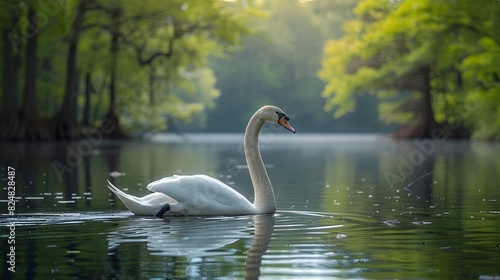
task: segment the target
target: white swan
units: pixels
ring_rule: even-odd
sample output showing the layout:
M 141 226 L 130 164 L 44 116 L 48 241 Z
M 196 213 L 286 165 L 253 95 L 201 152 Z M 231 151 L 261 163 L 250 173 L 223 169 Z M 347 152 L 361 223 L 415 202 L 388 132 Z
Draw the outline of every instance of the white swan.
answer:
M 165 215 L 243 215 L 252 214 L 275 213 L 276 209 L 276 203 L 273 189 L 260 154 L 258 142 L 258 135 L 265 122 L 277 123 L 295 134 L 295 129 L 288 123 L 289 117 L 278 107 L 267 105 L 259 109 L 251 118 L 246 128 L 244 139 L 244 149 L 249 171 L 255 194 L 255 198 L 253 204 L 242 195 L 227 185 L 218 180 L 205 175 L 177 176 L 166 177 L 148 184 L 147 189 L 154 192 L 141 198 L 124 193 L 108 181 L 108 187 L 124 204 L 130 211 L 137 215 L 154 215 L 158 217 Z

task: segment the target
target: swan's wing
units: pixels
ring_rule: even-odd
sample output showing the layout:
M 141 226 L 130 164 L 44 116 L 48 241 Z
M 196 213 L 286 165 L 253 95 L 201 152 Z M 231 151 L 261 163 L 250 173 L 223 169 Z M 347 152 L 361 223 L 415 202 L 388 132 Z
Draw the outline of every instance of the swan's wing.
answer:
M 165 204 L 169 204 L 178 203 L 174 199 L 162 193 L 152 193 L 147 195 L 143 197 L 137 197 L 126 193 L 122 191 L 115 186 L 108 180 L 108 187 L 122 202 L 129 210 L 135 214 L 140 215 L 155 215 Z
M 189 176 L 178 176 L 166 177 L 151 183 L 147 187 L 150 191 L 163 193 L 183 204 L 200 210 L 201 211 L 206 210 L 211 211 L 216 209 L 234 211 L 238 210 L 242 213 L 250 213 L 254 207 L 245 197 L 230 187 L 218 180 L 205 175 L 193 175 Z

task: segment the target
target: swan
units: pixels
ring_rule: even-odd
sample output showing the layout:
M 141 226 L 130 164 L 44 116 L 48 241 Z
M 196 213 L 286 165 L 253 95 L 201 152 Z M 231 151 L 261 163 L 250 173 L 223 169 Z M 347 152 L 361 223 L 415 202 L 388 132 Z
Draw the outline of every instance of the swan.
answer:
M 108 180 L 108 187 L 123 203 L 130 211 L 137 215 L 153 215 L 160 218 L 164 215 L 179 216 L 190 216 L 197 215 L 210 216 L 233 215 L 267 214 L 276 212 L 276 204 L 274 192 L 260 153 L 258 142 L 258 135 L 264 123 L 269 122 L 278 124 L 295 134 L 295 130 L 289 123 L 289 117 L 279 107 L 267 105 L 256 111 L 247 124 L 244 137 L 244 151 L 255 195 L 254 204 L 229 186 L 214 178 L 202 174 L 194 175 L 176 175 L 163 178 L 148 184 L 147 189 L 153 193 L 142 197 L 138 197 L 127 194 L 116 187 Z

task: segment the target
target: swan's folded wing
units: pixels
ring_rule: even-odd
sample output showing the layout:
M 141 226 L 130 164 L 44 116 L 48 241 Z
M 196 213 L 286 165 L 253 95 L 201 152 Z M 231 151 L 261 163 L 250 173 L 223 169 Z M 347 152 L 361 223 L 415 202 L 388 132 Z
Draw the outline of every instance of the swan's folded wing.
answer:
M 143 197 L 137 197 L 126 193 L 122 191 L 115 186 L 108 180 L 108 187 L 122 202 L 129 210 L 135 214 L 140 215 L 154 215 L 167 203 L 172 204 L 177 202 L 172 198 L 162 193 L 152 193 L 147 195 Z
M 211 204 L 215 203 L 225 205 L 246 204 L 251 205 L 251 203 L 242 195 L 230 187 L 218 180 L 206 175 L 193 175 L 189 176 L 177 176 L 167 177 L 148 184 L 147 189 L 153 192 L 160 192 L 165 194 L 180 202 L 193 205 Z

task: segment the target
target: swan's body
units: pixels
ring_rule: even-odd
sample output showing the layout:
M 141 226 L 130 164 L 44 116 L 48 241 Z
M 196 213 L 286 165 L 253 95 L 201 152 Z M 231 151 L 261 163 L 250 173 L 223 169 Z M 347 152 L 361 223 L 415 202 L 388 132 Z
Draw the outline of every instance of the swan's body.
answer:
M 168 215 L 243 215 L 252 214 L 275 213 L 276 207 L 274 192 L 259 151 L 258 136 L 261 128 L 265 122 L 277 123 L 294 133 L 296 132 L 288 123 L 289 117 L 278 107 L 268 105 L 261 108 L 252 116 L 245 131 L 244 144 L 245 155 L 255 193 L 255 199 L 253 204 L 242 195 L 227 185 L 218 180 L 205 175 L 177 176 L 166 177 L 148 184 L 147 189 L 154 192 L 141 198 L 124 193 L 109 182 L 108 188 L 118 197 L 131 212 L 138 215 L 153 215 L 161 217 L 163 214 Z

